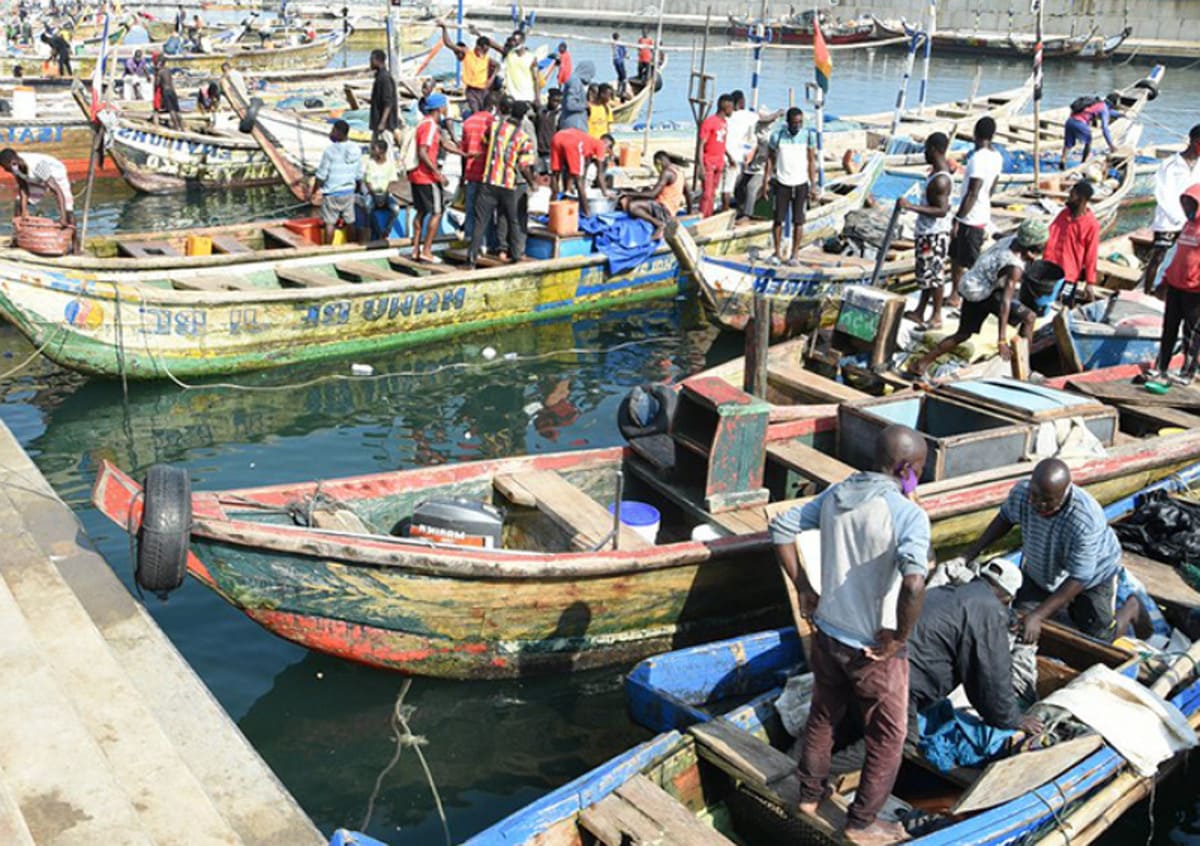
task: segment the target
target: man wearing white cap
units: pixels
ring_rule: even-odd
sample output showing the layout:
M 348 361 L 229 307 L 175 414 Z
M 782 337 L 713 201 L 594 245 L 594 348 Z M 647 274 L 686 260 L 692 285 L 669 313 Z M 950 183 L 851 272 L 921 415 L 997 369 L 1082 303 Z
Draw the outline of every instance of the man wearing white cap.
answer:
M 949 585 L 927 590 L 922 612 L 908 642 L 910 719 L 945 697 L 959 685 L 963 685 L 969 702 L 983 721 L 996 728 L 1019 729 L 1029 732 L 1041 730 L 1037 720 L 1021 714 L 1012 682 L 1013 672 L 1008 636 L 1009 608 L 1023 581 L 1020 569 L 1007 558 L 995 558 L 981 566 L 978 579 L 959 585 Z

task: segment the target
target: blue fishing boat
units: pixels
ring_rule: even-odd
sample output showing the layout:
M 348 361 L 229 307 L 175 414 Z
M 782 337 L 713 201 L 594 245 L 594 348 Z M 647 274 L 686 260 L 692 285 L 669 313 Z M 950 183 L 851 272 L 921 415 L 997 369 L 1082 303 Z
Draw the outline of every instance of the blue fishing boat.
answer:
M 625 682 L 633 719 L 659 734 L 553 792 L 467 841 L 475 846 L 494 844 L 616 842 L 636 829 L 670 843 L 757 844 L 784 842 L 837 842 L 838 814 L 844 812 L 853 778 L 835 782 L 835 794 L 822 809 L 823 820 L 797 814 L 795 762 L 776 704 L 786 683 L 805 667 L 803 644 L 793 627 L 771 630 L 660 655 L 638 663 Z M 1178 753 L 1149 777 L 1138 775 L 1122 755 L 1095 735 L 1086 735 L 1042 750 L 1022 752 L 970 773 L 944 774 L 908 758 L 893 797 L 895 807 L 921 809 L 924 825 L 913 833 L 912 842 L 934 846 L 957 844 L 1009 844 L 1049 836 L 1053 842 L 1091 842 L 1183 759 Z M 1087 666 L 1102 664 L 1129 678 L 1137 678 L 1144 661 L 1130 652 L 1048 624 L 1040 642 L 1039 669 L 1048 664 L 1037 685 L 1041 696 L 1070 682 Z M 1190 657 L 1179 661 L 1150 687 L 1177 708 L 1194 730 L 1200 723 L 1200 689 Z M 1200 480 L 1200 464 L 1115 503 L 1106 511 L 1111 520 L 1128 515 L 1151 491 L 1185 489 Z M 1007 792 L 994 777 L 1007 769 Z
M 1056 345 L 1067 372 L 1079 372 L 1153 361 L 1158 351 L 1164 307 L 1162 301 L 1153 296 L 1134 291 L 1122 291 L 1116 296 L 1062 310 L 1053 322 L 1038 329 L 1035 333 L 1030 351 L 1035 354 Z

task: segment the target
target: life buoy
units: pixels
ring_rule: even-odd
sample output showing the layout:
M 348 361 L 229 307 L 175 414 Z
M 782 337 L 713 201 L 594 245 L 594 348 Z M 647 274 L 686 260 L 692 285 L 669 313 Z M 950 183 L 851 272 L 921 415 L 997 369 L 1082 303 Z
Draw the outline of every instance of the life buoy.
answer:
M 250 102 L 247 108 L 246 113 L 239 123 L 238 128 L 241 133 L 245 134 L 249 134 L 253 131 L 256 121 L 258 112 L 263 105 L 263 101 L 259 98 L 253 98 Z
M 163 464 L 156 464 L 149 468 L 144 479 L 143 492 L 144 501 L 142 522 L 138 537 L 137 560 L 135 579 L 140 587 L 162 598 L 181 585 L 185 574 L 192 519 L 192 502 L 189 476 L 183 469 Z
M 617 419 L 619 431 L 628 440 L 658 434 L 664 434 L 668 432 L 676 410 L 678 396 L 677 391 L 666 385 L 660 384 L 645 384 L 631 390 L 622 400 L 618 408 Z M 635 397 L 640 392 L 646 395 L 657 404 L 657 409 L 649 421 L 639 421 L 634 419 L 631 407 Z
M 1154 101 L 1159 96 L 1159 85 L 1154 79 L 1148 78 L 1143 78 L 1134 84 L 1135 88 L 1145 89 L 1149 92 L 1147 96 L 1147 101 Z

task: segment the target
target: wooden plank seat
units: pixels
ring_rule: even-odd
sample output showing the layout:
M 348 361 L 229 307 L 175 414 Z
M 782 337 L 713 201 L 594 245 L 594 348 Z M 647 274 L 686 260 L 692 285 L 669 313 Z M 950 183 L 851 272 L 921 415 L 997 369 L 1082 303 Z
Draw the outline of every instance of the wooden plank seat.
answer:
M 493 481 L 496 490 L 518 505 L 537 508 L 570 536 L 571 546 L 584 551 L 593 549 L 600 545 L 612 530 L 613 517 L 604 506 L 555 471 L 524 470 L 514 473 L 497 475 Z M 630 528 L 621 525 L 617 549 L 647 549 L 653 546 Z
M 326 287 L 344 284 L 342 280 L 319 271 L 302 268 L 278 267 L 275 270 L 277 277 L 281 284 L 286 286 L 311 288 Z
M 244 244 L 231 234 L 211 235 L 212 246 L 215 251 L 222 254 L 243 254 L 253 252 L 252 249 Z
M 816 483 L 823 488 L 843 480 L 855 472 L 855 468 L 798 441 L 783 441 L 768 444 L 766 450 L 769 461 L 774 461 Z
M 235 276 L 230 276 L 210 274 L 192 275 L 184 277 L 170 278 L 171 286 L 178 290 L 218 292 L 236 290 L 252 290 L 257 287 Z
M 465 249 L 460 249 L 451 248 L 443 251 L 441 255 L 447 260 L 462 265 L 469 265 L 468 251 Z M 486 267 L 498 267 L 507 266 L 509 262 L 502 261 L 492 256 L 481 254 L 477 258 L 476 262 L 477 266 Z
M 315 246 L 300 235 L 282 226 L 274 226 L 272 227 L 265 227 L 262 231 L 265 247 L 278 247 L 300 249 Z
M 401 277 L 395 271 L 379 267 L 364 261 L 343 261 L 333 265 L 339 275 L 357 282 L 387 280 L 394 280 Z
M 806 369 L 802 366 L 788 362 L 768 361 L 768 383 L 783 387 L 785 393 L 818 402 L 849 402 L 866 398 L 868 395 L 861 391 Z
M 388 260 L 390 266 L 395 270 L 415 276 L 425 277 L 435 275 L 454 272 L 454 268 L 448 267 L 442 264 L 433 264 L 414 261 L 411 257 L 402 255 L 392 255 Z
M 135 258 L 178 257 L 184 256 L 181 252 L 166 241 L 137 241 L 117 238 L 116 243 L 119 256 Z
M 653 843 L 683 846 L 732 846 L 732 842 L 710 826 L 703 823 L 687 808 L 647 777 L 638 773 L 600 801 L 581 812 L 580 824 L 604 846 L 623 846 L 627 843 Z

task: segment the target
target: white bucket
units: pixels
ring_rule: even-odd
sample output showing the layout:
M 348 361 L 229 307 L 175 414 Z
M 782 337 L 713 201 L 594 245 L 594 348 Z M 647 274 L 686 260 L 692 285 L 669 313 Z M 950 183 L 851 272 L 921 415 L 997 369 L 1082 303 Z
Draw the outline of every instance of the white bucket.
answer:
M 701 542 L 713 541 L 723 537 L 723 534 L 715 527 L 710 524 L 703 523 L 694 527 L 691 533 L 691 540 Z
M 659 510 L 650 504 L 631 500 L 624 500 L 621 504 L 621 523 L 634 531 L 650 543 L 656 543 L 661 520 Z M 608 509 L 610 513 L 614 512 L 616 506 L 610 505 Z
M 12 96 L 12 118 L 19 120 L 34 120 L 37 116 L 36 94 L 33 88 L 28 86 L 14 86 Z

